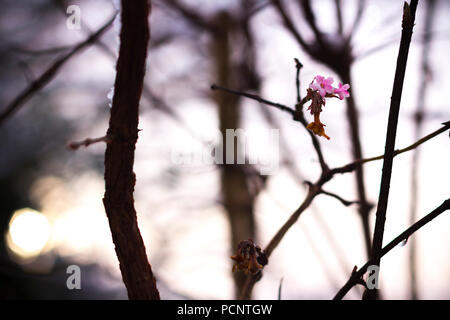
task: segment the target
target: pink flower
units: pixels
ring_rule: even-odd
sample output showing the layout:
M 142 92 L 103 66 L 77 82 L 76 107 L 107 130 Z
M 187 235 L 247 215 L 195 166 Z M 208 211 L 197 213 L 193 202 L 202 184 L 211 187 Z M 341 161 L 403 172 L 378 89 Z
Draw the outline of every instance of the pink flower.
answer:
M 332 77 L 328 77 L 326 80 L 323 76 L 317 75 L 311 83 L 309 87 L 314 90 L 315 90 L 319 91 L 320 95 L 324 98 L 327 93 L 333 93 L 334 88 L 331 85 L 334 81 Z
M 334 88 L 333 93 L 338 95 L 340 100 L 342 100 L 345 98 L 350 96 L 348 90 L 350 87 L 350 85 L 349 84 L 345 84 L 339 83 L 339 88 Z

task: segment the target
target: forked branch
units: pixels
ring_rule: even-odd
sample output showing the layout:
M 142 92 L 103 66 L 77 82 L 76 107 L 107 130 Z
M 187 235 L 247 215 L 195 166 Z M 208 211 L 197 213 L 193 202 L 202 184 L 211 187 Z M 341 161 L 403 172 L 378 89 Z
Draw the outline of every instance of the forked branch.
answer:
M 353 272 L 351 276 L 347 282 L 339 291 L 335 296 L 333 300 L 341 300 L 348 292 L 353 286 L 361 281 L 361 277 L 365 274 L 369 266 L 374 264 L 395 247 L 402 242 L 407 240 L 408 238 L 425 225 L 444 212 L 450 209 L 450 199 L 446 199 L 442 204 L 427 215 L 412 225 L 398 236 L 394 239 L 381 250 L 379 256 L 375 257 L 370 260 L 363 266 L 357 271 Z

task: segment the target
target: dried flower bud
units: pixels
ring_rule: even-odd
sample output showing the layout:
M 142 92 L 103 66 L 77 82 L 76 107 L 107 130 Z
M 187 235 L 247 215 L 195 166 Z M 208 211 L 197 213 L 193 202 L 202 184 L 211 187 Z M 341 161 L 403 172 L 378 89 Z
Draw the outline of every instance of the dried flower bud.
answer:
M 238 245 L 237 251 L 235 255 L 230 258 L 236 262 L 234 265 L 232 271 L 241 270 L 246 274 L 250 273 L 255 274 L 261 269 L 268 263 L 267 257 L 260 247 L 255 245 L 251 239 L 247 240 L 241 241 Z

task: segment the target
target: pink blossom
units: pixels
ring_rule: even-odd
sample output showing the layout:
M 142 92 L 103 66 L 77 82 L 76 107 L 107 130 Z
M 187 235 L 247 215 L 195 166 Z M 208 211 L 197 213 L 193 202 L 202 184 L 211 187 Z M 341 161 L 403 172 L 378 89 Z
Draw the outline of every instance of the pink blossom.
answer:
M 309 87 L 314 90 L 315 90 L 319 91 L 320 95 L 324 98 L 327 93 L 333 93 L 334 88 L 331 85 L 334 81 L 332 77 L 328 77 L 326 80 L 323 76 L 317 75 L 311 83 Z
M 333 93 L 338 95 L 340 100 L 342 100 L 345 98 L 350 96 L 348 90 L 350 87 L 350 85 L 349 84 L 345 84 L 339 83 L 339 88 L 334 88 Z

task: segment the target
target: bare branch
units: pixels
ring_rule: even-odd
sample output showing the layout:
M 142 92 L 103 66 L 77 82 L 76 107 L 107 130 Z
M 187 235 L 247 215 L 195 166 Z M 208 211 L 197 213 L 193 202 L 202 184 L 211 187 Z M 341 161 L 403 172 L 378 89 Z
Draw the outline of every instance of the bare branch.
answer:
M 407 239 L 417 231 L 425 225 L 444 212 L 450 209 L 450 199 L 446 199 L 442 204 L 427 215 L 412 225 L 389 243 L 379 252 L 379 256 L 374 257 L 369 260 L 366 264 L 357 271 L 353 272 L 351 276 L 347 282 L 338 292 L 333 299 L 336 300 L 341 300 L 348 292 L 353 286 L 359 282 L 361 278 L 366 272 L 368 267 L 375 264 L 377 260 L 379 261 L 380 259 L 399 244 Z
M 44 73 L 35 80 L 8 105 L 0 114 L 0 124 L 21 107 L 37 92 L 48 84 L 53 79 L 64 64 L 72 57 L 83 49 L 97 41 L 113 23 L 115 15 L 106 22 L 101 28 L 90 36 L 84 41 L 74 47 L 71 51 L 55 61 Z
M 418 0 L 411 0 L 411 5 L 404 3 L 402 27 L 403 27 L 397 62 L 396 72 L 394 80 L 386 137 L 385 152 L 382 171 L 381 184 L 376 215 L 375 228 L 374 232 L 371 258 L 378 267 L 380 264 L 380 253 L 382 246 L 388 201 L 394 154 L 395 142 L 402 91 L 405 74 L 408 55 L 414 24 L 416 8 L 418 4 Z M 378 290 L 369 290 L 367 297 L 369 299 L 376 299 Z
M 80 147 L 83 146 L 87 147 L 92 144 L 100 142 L 104 142 L 107 143 L 111 141 L 111 139 L 106 135 L 98 138 L 87 138 L 83 140 L 79 141 L 72 141 L 67 143 L 67 148 L 71 150 L 76 150 Z
M 450 120 L 442 124 L 444 126 L 431 133 L 427 135 L 410 145 L 404 148 L 395 150 L 394 157 L 405 152 L 410 151 L 416 148 L 425 142 L 450 129 Z M 350 172 L 356 169 L 356 167 L 365 163 L 384 159 L 384 154 L 379 156 L 368 158 L 357 160 L 346 165 L 339 167 L 334 168 L 330 170 L 332 174 L 341 173 L 345 173 Z
M 296 210 L 274 236 L 265 250 L 268 258 L 287 232 L 298 219 L 303 211 L 307 209 L 317 195 L 321 193 L 323 185 L 333 178 L 334 174 L 340 174 L 352 172 L 359 166 L 367 162 L 379 160 L 383 159 L 384 156 L 376 157 L 355 161 L 344 166 L 336 168 L 323 172 L 321 176 L 317 182 L 313 184 L 309 183 L 310 187 L 308 193 L 300 207 Z M 421 139 L 415 143 L 395 153 L 394 156 L 411 150 L 423 143 L 450 129 L 450 121 L 443 123 L 444 127 L 443 127 Z M 242 300 L 249 297 L 252 290 L 257 281 L 261 278 L 262 274 L 261 271 L 255 275 L 249 275 L 241 295 Z
M 306 97 L 301 100 L 296 106 L 297 110 L 291 108 L 281 104 L 277 103 L 264 99 L 257 95 L 252 94 L 238 91 L 226 88 L 213 84 L 211 87 L 212 90 L 221 90 L 232 94 L 246 97 L 257 101 L 264 104 L 269 105 L 286 112 L 290 113 L 295 121 L 298 121 L 306 128 L 308 124 L 303 114 L 302 107 L 307 101 Z M 327 171 L 328 167 L 324 159 L 321 149 L 319 141 L 315 135 L 309 130 L 307 131 L 311 138 L 313 145 L 318 156 L 319 162 L 323 171 Z
M 296 87 L 297 99 L 297 103 L 300 104 L 301 102 L 300 85 L 300 71 L 303 66 L 301 62 L 296 58 L 294 58 L 294 61 L 296 65 Z
M 279 283 L 278 292 L 278 300 L 282 300 L 281 299 L 282 288 L 283 278 L 281 278 Z
M 235 95 L 242 96 L 252 99 L 264 104 L 272 106 L 281 110 L 290 113 L 293 117 L 295 113 L 295 110 L 291 108 L 281 104 L 272 102 L 268 100 L 262 98 L 257 95 L 252 94 L 238 91 L 222 87 L 215 84 L 211 85 L 211 90 L 221 90 Z
M 340 196 L 334 193 L 326 191 L 322 189 L 320 193 L 326 195 L 327 195 L 334 198 L 338 200 L 345 206 L 351 206 L 351 205 L 359 203 L 358 201 L 349 201 L 344 199 Z
M 306 97 L 303 99 L 301 99 L 300 90 L 300 71 L 303 66 L 298 59 L 294 58 L 296 66 L 296 84 L 297 98 L 296 111 L 294 115 L 294 120 L 299 121 L 305 128 L 310 136 L 312 143 L 318 157 L 322 172 L 328 171 L 328 166 L 325 161 L 320 145 L 320 143 L 316 135 L 306 128 L 308 124 L 304 116 L 303 109 L 303 105 L 307 102 Z
M 271 254 L 281 241 L 289 229 L 293 226 L 300 216 L 309 206 L 315 197 L 320 192 L 318 188 L 313 187 L 309 189 L 308 193 L 303 202 L 300 206 L 290 217 L 283 225 L 273 237 L 269 243 L 264 250 L 265 253 L 268 259 Z M 252 274 L 248 275 L 243 291 L 242 291 L 240 299 L 248 299 L 256 282 L 260 279 L 262 275 L 261 270 L 255 275 Z

